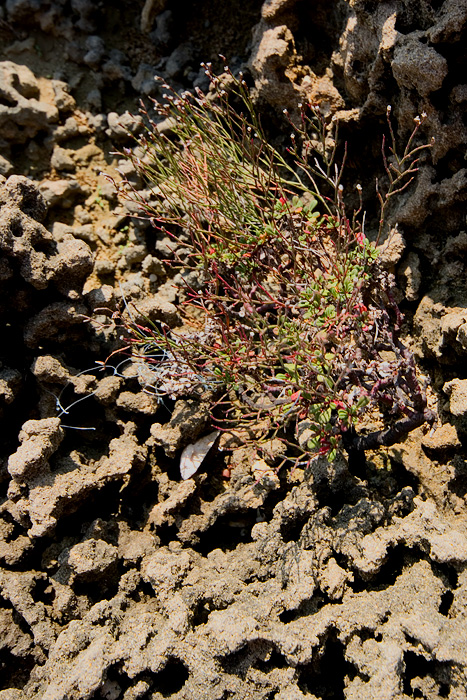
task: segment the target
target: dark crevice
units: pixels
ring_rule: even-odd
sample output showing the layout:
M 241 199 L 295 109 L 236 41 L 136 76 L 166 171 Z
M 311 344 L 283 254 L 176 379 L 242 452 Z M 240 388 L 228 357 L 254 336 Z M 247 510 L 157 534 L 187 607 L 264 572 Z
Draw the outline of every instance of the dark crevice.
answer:
M 314 656 L 312 662 L 301 667 L 299 673 L 298 687 L 305 694 L 309 693 L 323 700 L 344 700 L 345 696 L 346 679 L 355 677 L 355 668 L 345 660 L 343 645 L 333 633 L 325 642 L 323 652 Z
M 224 515 L 218 518 L 212 526 L 205 532 L 200 535 L 199 544 L 193 548 L 204 556 L 213 550 L 218 548 L 224 551 L 232 551 L 239 545 L 243 543 L 251 542 L 251 531 L 257 520 L 256 510 L 252 511 L 239 511 L 233 513 Z
M 412 651 L 406 651 L 404 654 L 404 661 L 405 671 L 403 675 L 403 691 L 406 696 L 416 698 L 425 698 L 426 696 L 423 692 L 423 679 L 427 678 L 432 679 L 438 684 L 438 693 L 439 697 L 448 697 L 449 693 L 451 677 L 451 670 L 450 665 L 430 660 Z M 432 696 L 433 690 L 433 685 L 431 680 L 426 689 L 430 688 L 430 697 Z
M 310 598 L 302 601 L 297 608 L 282 611 L 279 616 L 280 621 L 285 624 L 303 617 L 311 616 L 315 614 L 327 604 L 332 604 L 331 599 L 326 595 L 322 593 L 318 593 Z
M 170 658 L 167 663 L 164 669 L 155 674 L 152 679 L 153 683 L 153 689 L 158 692 L 164 697 L 169 697 L 173 694 L 177 693 L 182 689 L 189 677 L 189 670 L 182 661 L 176 658 Z
M 35 665 L 35 659 L 31 656 L 23 656 L 19 658 L 15 656 L 8 651 L 4 649 L 0 651 L 0 690 L 15 689 L 23 689 L 29 679 L 30 674 Z
M 404 569 L 408 568 L 417 562 L 426 559 L 426 555 L 416 548 L 408 549 L 405 544 L 400 543 L 388 551 L 387 559 L 378 572 L 378 573 L 364 576 L 359 571 L 354 571 L 354 582 L 349 584 L 354 592 L 373 591 L 383 590 L 394 585 L 397 579 L 402 573 Z

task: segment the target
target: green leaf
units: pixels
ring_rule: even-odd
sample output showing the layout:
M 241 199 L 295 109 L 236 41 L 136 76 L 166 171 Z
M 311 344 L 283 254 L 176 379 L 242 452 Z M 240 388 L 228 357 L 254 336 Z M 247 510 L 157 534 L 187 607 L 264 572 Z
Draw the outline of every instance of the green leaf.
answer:
M 318 437 L 316 436 L 317 437 L 313 437 L 308 440 L 307 445 L 308 449 L 313 450 L 317 449 L 320 445 L 320 441 Z
M 369 399 L 368 397 L 364 395 L 359 398 L 356 405 L 356 408 L 359 409 L 363 408 L 368 405 L 369 401 Z

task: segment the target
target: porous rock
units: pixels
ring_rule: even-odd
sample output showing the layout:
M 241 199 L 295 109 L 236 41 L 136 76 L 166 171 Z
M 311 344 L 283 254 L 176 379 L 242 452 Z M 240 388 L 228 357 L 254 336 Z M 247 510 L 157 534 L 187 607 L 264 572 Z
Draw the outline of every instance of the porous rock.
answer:
M 27 482 L 27 495 L 20 495 L 11 510 L 14 517 L 31 524 L 28 533 L 30 537 L 41 537 L 53 532 L 57 521 L 65 511 L 68 514 L 76 510 L 83 501 L 91 492 L 101 490 L 106 484 L 116 481 L 124 482 L 131 471 L 141 465 L 145 452 L 138 444 L 133 436 L 125 434 L 110 441 L 108 454 L 96 460 L 82 461 L 80 454 L 74 453 L 56 460 L 53 471 L 43 470 Z
M 0 107 L 0 127 L 3 138 L 12 143 L 23 143 L 28 139 L 33 137 L 42 129 L 48 128 L 49 124 L 57 120 L 58 111 L 56 106 L 40 100 L 39 86 L 37 80 L 31 70 L 25 66 L 16 64 L 10 61 L 1 61 L 0 66 L 0 91 L 3 98 Z
M 75 285 L 79 286 L 92 268 L 91 250 L 84 242 L 76 240 L 72 235 L 64 236 L 56 242 L 53 236 L 40 222 L 44 217 L 48 206 L 35 184 L 23 176 L 11 176 L 0 189 L 0 248 L 5 255 L 19 261 L 20 272 L 24 280 L 38 289 L 44 289 L 53 280 L 63 289 L 70 289 Z

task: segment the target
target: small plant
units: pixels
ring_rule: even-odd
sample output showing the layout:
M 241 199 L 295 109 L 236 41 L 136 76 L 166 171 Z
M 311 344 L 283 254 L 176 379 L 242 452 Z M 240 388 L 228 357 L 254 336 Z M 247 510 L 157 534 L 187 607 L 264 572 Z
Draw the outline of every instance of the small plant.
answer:
M 390 199 L 410 184 L 416 172 L 419 152 L 427 146 L 413 145 L 422 120 L 418 119 L 403 154 L 399 158 L 388 112 L 391 143 L 389 157 L 382 148 L 387 177 L 386 190 L 376 186 L 381 213 L 379 231 L 374 243 L 366 237 L 360 187 L 356 186 L 361 206 L 347 215 L 342 182 L 345 154 L 339 167 L 336 163 L 337 122 L 327 123 L 317 106 L 301 105 L 298 125 L 289 120 L 293 130 L 289 152 L 284 157 L 267 142 L 242 75 L 235 77 L 227 67 L 223 82 L 206 67 L 213 88 L 209 97 L 200 92 L 177 95 L 166 85 L 165 103 L 153 102 L 158 119 L 169 119 L 170 133 L 163 133 L 145 110 L 147 128 L 136 149 L 125 153 L 152 191 L 148 199 L 125 181 L 119 186 L 121 195 L 139 203 L 142 214 L 174 240 L 174 263 L 190 274 L 180 309 L 185 324 L 180 328 L 140 326 L 127 317 L 125 323 L 134 360 L 143 364 L 148 388 L 163 398 L 210 394 L 214 427 L 238 430 L 244 441 L 253 440 L 257 446 L 276 436 L 288 444 L 296 459 L 308 461 L 318 453 L 332 460 L 342 445 L 351 453 L 395 442 L 408 431 L 432 419 L 412 356 L 399 339 L 401 317 L 392 295 L 393 278 L 379 266 L 377 246 L 384 231 L 385 214 Z M 369 434 L 356 433 L 368 416 L 383 427 Z

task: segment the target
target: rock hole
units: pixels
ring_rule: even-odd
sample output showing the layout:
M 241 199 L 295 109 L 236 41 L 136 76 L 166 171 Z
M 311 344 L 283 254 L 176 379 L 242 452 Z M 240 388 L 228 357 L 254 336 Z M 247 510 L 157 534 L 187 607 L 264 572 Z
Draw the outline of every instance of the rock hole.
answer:
M 441 602 L 439 606 L 439 613 L 445 616 L 448 615 L 454 598 L 454 594 L 451 590 L 447 590 L 442 594 L 441 598 Z
M 284 657 L 273 647 L 267 659 L 257 659 L 254 665 L 257 669 L 265 673 L 268 673 L 273 670 L 287 667 L 287 663 Z
M 55 597 L 55 591 L 53 587 L 49 582 L 48 577 L 44 576 L 35 580 L 34 586 L 31 592 L 34 601 L 43 603 L 46 605 L 51 605 Z
M 323 655 L 316 655 L 311 663 L 304 665 L 299 672 L 298 686 L 304 694 L 311 694 L 323 700 L 344 700 L 345 679 L 349 676 L 354 676 L 355 671 L 352 665 L 345 660 L 343 646 L 333 634 L 325 643 Z
M 395 546 L 392 550 L 388 550 L 387 560 L 382 566 L 378 573 L 371 576 L 362 576 L 358 571 L 354 571 L 354 582 L 349 584 L 354 592 L 360 592 L 372 590 L 382 590 L 393 585 L 404 569 L 425 558 L 423 554 L 415 548 L 409 550 L 405 545 L 401 543 Z
M 214 549 L 220 549 L 224 551 L 231 551 L 237 548 L 237 546 L 243 543 L 251 542 L 251 529 L 256 523 L 256 510 L 252 512 L 248 511 L 244 512 L 238 511 L 234 514 L 227 514 L 218 518 L 211 528 L 201 535 L 199 544 L 196 548 L 198 552 L 205 556 Z
M 55 241 L 40 240 L 32 244 L 34 251 L 38 253 L 42 253 L 48 257 L 54 255 L 56 251 L 56 245 Z
M 183 662 L 176 658 L 170 658 L 167 663 L 164 669 L 153 676 L 153 688 L 157 691 L 164 697 L 168 697 L 173 694 L 177 693 L 182 689 L 189 677 L 189 672 Z
M 280 533 L 282 538 L 285 543 L 291 542 L 296 542 L 299 540 L 301 532 L 304 526 L 309 519 L 309 513 L 307 515 L 286 521 L 281 523 L 280 528 Z
M 245 681 L 249 671 L 253 667 L 265 673 L 277 667 L 281 668 L 287 665 L 283 657 L 277 651 L 272 643 L 263 639 L 259 639 L 246 644 L 238 650 L 224 657 L 220 662 L 225 673 L 236 676 Z
M 19 217 L 15 217 L 11 219 L 10 227 L 10 231 L 11 235 L 17 238 L 21 237 L 23 234 L 23 228 L 21 220 Z
M 13 107 L 17 106 L 18 102 L 16 100 L 6 93 L 4 91 L 0 90 L 0 105 L 3 106 L 9 107 Z
M 284 610 L 279 616 L 280 621 L 286 624 L 302 617 L 305 617 L 316 614 L 322 607 L 331 602 L 329 598 L 324 594 L 320 593 L 321 594 L 315 595 L 311 598 L 303 600 L 299 605 L 299 606 L 293 609 Z
M 35 662 L 33 658 L 29 656 L 21 656 L 20 660 L 8 650 L 0 650 L 0 690 L 18 689 L 22 690 L 28 681 Z
M 445 698 L 449 693 L 451 671 L 449 665 L 426 659 L 424 657 L 412 651 L 408 651 L 404 653 L 404 660 L 405 672 L 403 675 L 403 691 L 406 696 L 416 698 L 425 698 L 426 696 L 423 691 L 425 686 L 424 679 L 426 678 L 430 679 L 428 686 L 432 691 L 432 680 L 438 684 L 438 695 Z M 444 696 L 440 693 L 442 685 Z
M 292 29 L 298 53 L 303 56 L 304 63 L 312 66 L 313 71 L 318 75 L 323 75 L 330 63 L 333 51 L 338 50 L 338 39 L 341 35 L 348 12 L 346 3 L 341 0 L 330 4 L 325 0 L 317 0 L 312 4 L 305 2 L 299 3 L 297 8 L 296 29 Z
M 191 625 L 195 628 L 206 623 L 213 608 L 210 603 L 211 602 L 204 599 L 198 601 L 191 618 Z

